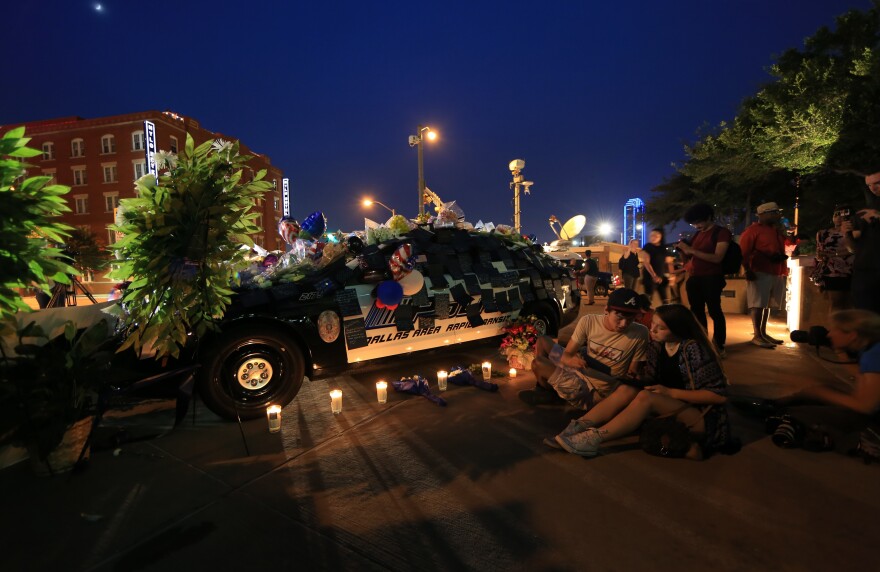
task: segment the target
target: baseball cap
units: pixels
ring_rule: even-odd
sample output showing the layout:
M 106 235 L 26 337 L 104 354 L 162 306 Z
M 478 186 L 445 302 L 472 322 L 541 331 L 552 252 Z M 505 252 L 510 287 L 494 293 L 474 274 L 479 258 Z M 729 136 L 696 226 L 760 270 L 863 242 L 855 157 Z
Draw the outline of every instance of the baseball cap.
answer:
M 782 211 L 777 204 L 778 203 L 773 202 L 770 202 L 759 205 L 756 210 L 757 214 L 762 214 L 770 212 Z
M 608 298 L 608 309 L 615 310 L 622 313 L 628 313 L 635 314 L 641 312 L 641 307 L 639 303 L 637 292 L 631 289 L 625 288 L 612 290 Z

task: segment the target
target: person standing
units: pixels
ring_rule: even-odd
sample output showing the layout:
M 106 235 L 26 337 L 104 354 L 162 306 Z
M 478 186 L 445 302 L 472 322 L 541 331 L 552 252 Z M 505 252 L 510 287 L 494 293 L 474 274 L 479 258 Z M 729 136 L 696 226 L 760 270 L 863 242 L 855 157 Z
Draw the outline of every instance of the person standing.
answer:
M 772 349 L 784 342 L 769 336 L 765 331 L 771 308 L 781 308 L 784 300 L 786 267 L 785 236 L 780 223 L 782 211 L 774 201 L 758 205 L 756 212 L 759 220 L 746 228 L 741 237 L 740 244 L 743 256 L 743 265 L 747 283 L 747 298 L 750 316 L 753 324 L 753 336 L 751 343 L 763 348 Z
M 628 247 L 618 261 L 618 268 L 625 288 L 632 289 L 636 289 L 636 283 L 640 275 L 639 266 L 639 256 L 640 246 L 637 238 L 629 241 Z
M 706 310 L 713 321 L 713 343 L 720 356 L 725 357 L 726 331 L 726 320 L 721 305 L 721 294 L 726 284 L 721 263 L 732 240 L 732 235 L 729 230 L 714 224 L 714 209 L 708 204 L 700 203 L 692 206 L 684 213 L 684 220 L 697 230 L 690 242 L 681 241 L 676 246 L 686 259 L 687 280 L 685 284 L 690 309 L 701 326 L 708 331 Z
M 595 287 L 599 273 L 597 261 L 592 258 L 592 253 L 589 249 L 584 252 L 584 266 L 582 270 L 581 281 L 582 296 L 587 295 L 587 305 L 594 305 Z
M 668 302 L 668 278 L 666 274 L 668 252 L 664 240 L 665 238 L 663 228 L 653 228 L 649 236 L 649 243 L 644 246 L 638 255 L 643 267 L 642 276 L 642 282 L 645 294 L 651 299 L 655 290 L 658 294 L 662 303 Z
M 867 208 L 857 212 L 854 220 L 841 224 L 846 237 L 846 245 L 854 253 L 851 296 L 853 308 L 866 309 L 880 314 L 880 262 L 880 168 L 865 177 Z
M 846 246 L 846 237 L 840 226 L 851 217 L 850 208 L 837 206 L 832 217 L 833 227 L 818 231 L 816 238 L 816 266 L 812 277 L 813 281 L 827 297 L 832 312 L 848 308 L 852 274 L 853 256 Z

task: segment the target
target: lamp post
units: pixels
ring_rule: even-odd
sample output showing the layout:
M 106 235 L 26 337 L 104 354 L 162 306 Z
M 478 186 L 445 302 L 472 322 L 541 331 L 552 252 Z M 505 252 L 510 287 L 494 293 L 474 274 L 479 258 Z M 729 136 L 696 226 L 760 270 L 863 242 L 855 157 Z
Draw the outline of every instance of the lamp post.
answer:
M 409 136 L 409 146 L 417 146 L 418 176 L 418 211 L 420 216 L 424 214 L 424 200 L 425 184 L 423 160 L 424 160 L 423 149 L 423 143 L 425 136 L 430 140 L 436 139 L 437 135 L 430 127 L 419 125 L 417 130 L 417 134 Z
M 517 233 L 521 233 L 520 214 L 521 216 L 520 201 L 520 190 L 523 189 L 525 194 L 530 194 L 530 188 L 534 183 L 531 181 L 525 181 L 522 172 L 525 166 L 525 161 L 521 159 L 514 159 L 509 164 L 509 169 L 514 177 L 510 184 L 510 188 L 514 189 L 514 228 Z
M 396 216 L 396 211 L 392 208 L 377 200 L 367 198 L 362 200 L 362 204 L 367 207 L 368 207 L 374 204 L 380 205 L 391 212 L 392 216 Z

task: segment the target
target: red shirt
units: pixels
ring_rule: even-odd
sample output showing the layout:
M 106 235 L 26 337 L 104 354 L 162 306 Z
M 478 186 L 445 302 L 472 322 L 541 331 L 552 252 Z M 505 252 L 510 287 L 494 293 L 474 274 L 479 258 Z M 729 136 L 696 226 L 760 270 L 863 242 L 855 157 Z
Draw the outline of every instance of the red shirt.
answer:
M 724 242 L 728 243 L 732 242 L 732 235 L 728 229 L 714 224 L 707 230 L 698 232 L 693 238 L 691 246 L 697 251 L 711 254 L 715 253 L 717 244 Z M 693 256 L 689 262 L 687 268 L 689 275 L 694 276 L 718 276 L 723 275 L 722 267 L 720 262 L 714 263 Z M 717 240 L 714 238 L 717 232 Z
M 781 234 L 776 226 L 769 226 L 755 222 L 743 231 L 740 240 L 740 245 L 743 255 L 743 267 L 747 270 L 781 276 L 787 273 L 785 261 L 773 262 L 769 259 L 771 254 L 785 254 L 785 237 Z

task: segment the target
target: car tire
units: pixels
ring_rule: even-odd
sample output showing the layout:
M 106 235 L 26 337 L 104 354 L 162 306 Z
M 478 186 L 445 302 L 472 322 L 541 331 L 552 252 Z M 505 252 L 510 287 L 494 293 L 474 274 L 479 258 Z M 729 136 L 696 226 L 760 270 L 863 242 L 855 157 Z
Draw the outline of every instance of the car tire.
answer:
M 544 302 L 539 302 L 532 305 L 526 306 L 521 313 L 521 315 L 535 315 L 539 323 L 535 325 L 539 330 L 543 327 L 545 335 L 555 337 L 558 332 L 558 323 L 557 312 L 554 311 L 550 303 Z
M 597 296 L 604 297 L 608 295 L 608 289 L 606 285 L 597 283 L 594 289 L 594 294 Z
M 236 420 L 236 414 L 242 419 L 254 419 L 264 416 L 266 407 L 271 404 L 285 406 L 293 400 L 301 388 L 305 369 L 303 355 L 296 342 L 291 336 L 281 331 L 268 328 L 264 325 L 252 325 L 235 328 L 221 334 L 200 351 L 202 366 L 200 370 L 199 392 L 206 406 L 216 414 L 227 419 Z

